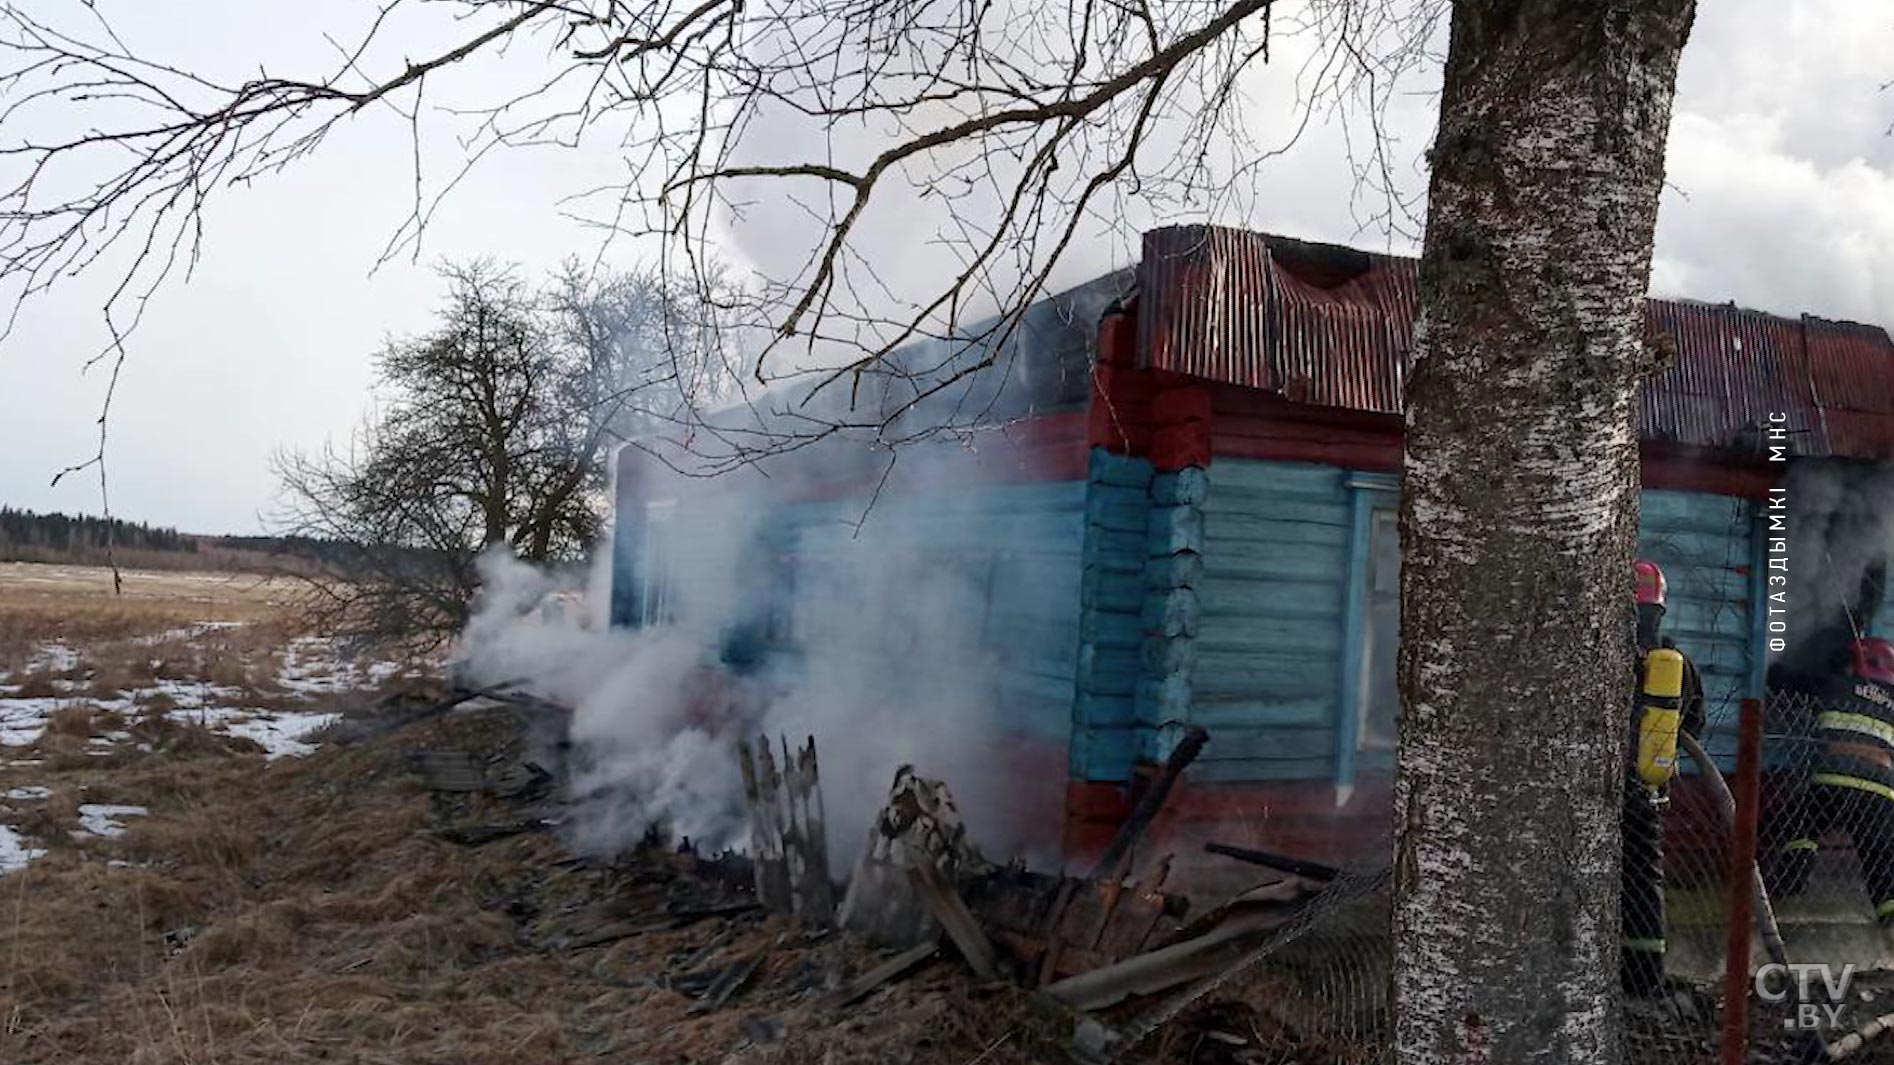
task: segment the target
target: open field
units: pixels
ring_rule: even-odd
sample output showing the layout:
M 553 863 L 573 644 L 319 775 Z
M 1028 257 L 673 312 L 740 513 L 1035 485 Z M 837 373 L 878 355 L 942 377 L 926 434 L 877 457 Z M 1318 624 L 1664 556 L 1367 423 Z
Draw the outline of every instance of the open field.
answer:
M 333 830 L 301 802 L 289 764 L 315 750 L 316 734 L 337 720 L 339 708 L 413 680 L 397 665 L 350 662 L 329 642 L 302 631 L 291 608 L 293 587 L 240 575 L 126 572 L 123 595 L 114 595 L 110 571 L 82 567 L 0 564 L 0 1061 L 232 1061 L 210 1046 L 226 1031 L 197 1004 L 200 1022 L 175 1031 L 185 970 L 170 965 L 201 932 L 209 944 L 259 925 L 283 929 L 245 911 L 252 905 L 282 905 L 293 892 L 269 886 L 301 873 L 271 848 L 301 831 Z M 199 950 L 187 983 L 201 994 L 234 956 Z M 346 855 L 307 846 L 302 860 L 323 856 L 346 874 Z M 372 827 L 395 832 L 408 822 L 395 815 Z
M 126 597 L 111 596 L 109 574 L 66 567 L 5 566 L 0 575 L 0 1003 L 0 1062 L 189 1065 L 331 1061 L 380 1065 L 616 1062 L 1029 1063 L 1052 1053 L 1032 1034 L 1044 1026 L 1016 990 L 970 988 L 957 967 L 939 964 L 843 1013 L 821 1005 L 824 994 L 879 960 L 852 937 L 810 935 L 787 919 L 761 916 L 739 887 L 660 847 L 610 861 L 574 857 L 555 830 L 559 798 L 540 786 L 506 793 L 432 791 L 416 773 L 416 755 L 464 752 L 490 774 L 554 747 L 542 722 L 489 702 L 438 715 L 439 685 L 410 667 L 348 660 L 334 645 L 299 629 L 272 585 L 187 574 L 129 574 Z M 698 1010 L 706 976 L 738 966 L 748 974 L 732 1009 Z
M 123 594 L 114 595 L 111 571 L 105 568 L 9 562 L 0 564 L 0 671 L 17 672 L 26 667 L 39 647 L 56 642 L 98 644 L 185 630 L 200 624 L 244 625 L 259 634 L 258 641 L 284 638 L 296 589 L 292 582 L 239 574 L 123 571 Z

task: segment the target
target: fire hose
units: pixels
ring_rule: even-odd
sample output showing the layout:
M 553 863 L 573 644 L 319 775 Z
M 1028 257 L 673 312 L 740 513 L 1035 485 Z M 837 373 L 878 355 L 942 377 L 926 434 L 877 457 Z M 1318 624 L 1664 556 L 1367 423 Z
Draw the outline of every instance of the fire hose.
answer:
M 1785 945 L 1771 900 L 1759 868 L 1752 865 L 1753 889 L 1756 907 L 1756 925 L 1765 951 L 1773 963 L 1788 965 Z M 1719 769 L 1695 737 L 1680 730 L 1678 734 L 1678 742 L 1696 763 L 1717 798 L 1726 824 L 1734 829 L 1736 813 L 1735 799 Z
M 1765 951 L 1773 962 L 1784 967 L 1788 964 L 1785 944 L 1777 918 L 1759 868 L 1752 866 L 1757 929 Z M 1721 773 L 1699 742 L 1687 733 L 1679 731 L 1678 742 L 1695 762 L 1716 795 L 1727 823 L 1734 827 L 1736 808 L 1735 799 Z M 1818 1060 L 1839 1061 L 1851 1056 L 1876 1038 L 1894 1029 L 1894 1012 L 1874 1018 L 1843 1037 L 1820 1047 Z

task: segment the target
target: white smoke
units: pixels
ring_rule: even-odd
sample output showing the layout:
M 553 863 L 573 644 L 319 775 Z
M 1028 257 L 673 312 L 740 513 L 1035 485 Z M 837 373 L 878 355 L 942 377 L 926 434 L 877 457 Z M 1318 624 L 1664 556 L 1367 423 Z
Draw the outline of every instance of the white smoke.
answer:
M 1846 640 L 1872 634 L 1871 629 L 1882 604 L 1865 600 L 1877 590 L 1870 577 L 1884 573 L 1894 559 L 1894 469 L 1859 464 L 1806 462 L 1793 465 L 1785 483 L 1789 508 L 1789 653 L 1801 668 L 1813 670 L 1832 668 Z
M 573 827 L 578 844 L 589 849 L 607 848 L 636 839 L 654 824 L 715 847 L 735 842 L 741 809 L 735 768 L 723 746 L 736 738 L 724 722 L 694 717 L 697 673 L 705 651 L 702 642 L 684 629 L 613 630 L 597 622 L 591 605 L 608 597 L 609 569 L 588 581 L 585 606 L 562 609 L 553 596 L 576 586 L 575 574 L 546 572 L 522 562 L 503 549 L 493 549 L 479 559 L 482 591 L 456 650 L 456 670 L 467 685 L 524 691 L 574 709 L 569 738 L 575 752 L 570 791 L 581 800 Z M 621 795 L 637 795 L 638 800 L 619 809 Z
M 496 552 L 480 560 L 483 591 L 456 653 L 462 676 L 475 685 L 510 684 L 572 708 L 573 838 L 585 849 L 608 852 L 633 843 L 653 827 L 711 849 L 745 845 L 748 828 L 734 751 L 739 738 L 815 736 L 819 749 L 831 855 L 838 872 L 851 862 L 900 764 L 947 781 L 982 847 L 1002 856 L 1028 846 L 1008 815 L 1008 798 L 1019 782 L 1006 779 L 996 686 L 1002 649 L 987 610 L 991 569 L 964 564 L 915 540 L 929 522 L 956 521 L 951 501 L 973 484 L 971 465 L 951 458 L 930 461 L 927 520 L 901 514 L 913 498 L 886 498 L 865 512 L 863 500 L 831 505 L 797 534 L 792 592 L 775 619 L 766 616 L 777 549 L 764 536 L 784 504 L 762 477 L 677 478 L 664 492 L 676 496 L 662 539 L 666 623 L 632 631 L 597 625 L 593 610 L 543 610 L 549 592 L 578 583 L 577 575 L 550 575 Z M 731 634 L 784 627 L 794 638 L 743 673 L 722 664 Z M 609 567 L 593 566 L 587 598 L 593 605 L 609 598 Z M 1009 546 L 983 543 L 980 550 L 1005 555 Z

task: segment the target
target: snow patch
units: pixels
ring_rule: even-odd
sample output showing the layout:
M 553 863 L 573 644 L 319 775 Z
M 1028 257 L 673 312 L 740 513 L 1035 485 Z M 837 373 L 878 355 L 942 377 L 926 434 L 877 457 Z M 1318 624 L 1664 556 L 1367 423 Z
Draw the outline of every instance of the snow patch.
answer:
M 25 786 L 10 789 L 0 794 L 0 798 L 12 800 L 42 800 L 52 796 L 52 789 L 42 786 Z
M 26 746 L 35 743 L 44 732 L 52 712 L 69 701 L 59 698 L 0 699 L 0 746 Z
M 38 647 L 26 666 L 27 672 L 63 672 L 77 667 L 81 660 L 80 651 L 61 641 L 51 641 Z
M 306 741 L 306 737 L 339 721 L 342 715 L 331 713 L 303 712 L 276 712 L 261 710 L 223 709 L 208 712 L 207 727 L 252 740 L 264 748 L 266 759 L 272 761 L 285 756 L 302 757 L 314 752 L 318 746 Z
M 230 630 L 242 627 L 246 623 L 238 621 L 199 621 L 186 626 L 136 638 L 133 642 L 148 646 L 167 642 L 184 641 L 213 632 Z
M 132 708 L 133 700 L 128 697 L 113 699 L 75 699 L 67 697 L 43 697 L 45 698 L 0 699 L 0 747 L 29 745 L 38 741 L 43 734 L 54 712 L 67 706 L 89 706 L 100 712 L 122 713 Z
M 0 875 L 23 869 L 27 864 L 47 853 L 44 849 L 28 847 L 22 837 L 11 827 L 0 824 Z
M 344 658 L 340 652 L 340 642 L 334 639 L 319 637 L 300 637 L 291 641 L 284 651 L 277 679 L 278 684 L 289 691 L 306 696 L 345 692 L 373 686 L 398 672 L 401 665 L 391 662 L 375 662 L 363 667 Z
M 79 836 L 89 835 L 103 837 L 115 837 L 123 834 L 125 827 L 120 818 L 148 815 L 148 809 L 142 806 L 109 804 L 83 804 L 78 808 L 82 831 L 73 834 Z
M 159 679 L 153 687 L 133 693 L 134 697 L 160 693 L 168 697 L 180 709 L 193 709 L 213 706 L 226 702 L 241 699 L 245 693 L 240 689 L 199 681 L 186 681 Z

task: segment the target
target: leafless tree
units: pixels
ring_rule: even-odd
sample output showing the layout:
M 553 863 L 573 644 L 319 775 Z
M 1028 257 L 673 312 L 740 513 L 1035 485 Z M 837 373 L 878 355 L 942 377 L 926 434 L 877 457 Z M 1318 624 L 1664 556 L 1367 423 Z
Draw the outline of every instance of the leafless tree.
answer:
M 288 531 L 352 544 L 351 563 L 308 579 L 332 629 L 361 637 L 430 639 L 457 629 L 479 584 L 473 561 L 481 551 L 498 545 L 533 563 L 570 563 L 581 559 L 600 534 L 610 448 L 673 418 L 687 393 L 709 397 L 722 389 L 711 320 L 648 274 L 590 277 L 574 262 L 543 293 L 532 290 L 512 268 L 479 262 L 442 267 L 449 293 L 435 329 L 421 336 L 394 341 L 378 356 L 382 400 L 348 448 L 278 455 L 276 463 L 286 496 L 281 520 Z

